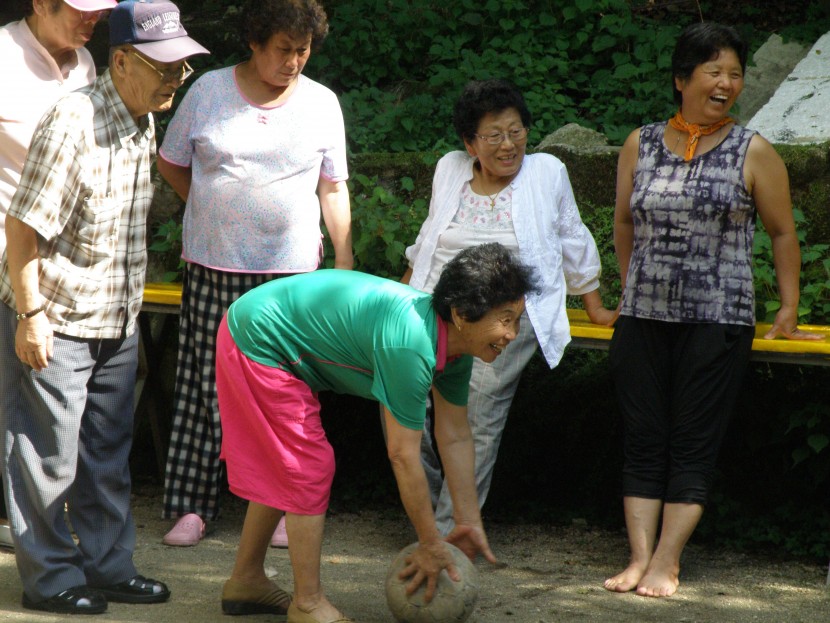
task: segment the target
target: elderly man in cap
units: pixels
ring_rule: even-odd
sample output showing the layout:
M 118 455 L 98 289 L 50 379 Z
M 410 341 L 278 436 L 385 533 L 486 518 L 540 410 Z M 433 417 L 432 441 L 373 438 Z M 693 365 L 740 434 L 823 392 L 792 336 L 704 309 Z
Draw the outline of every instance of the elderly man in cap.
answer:
M 61 96 L 90 83 L 95 79 L 96 73 L 92 57 L 83 46 L 90 39 L 98 20 L 118 3 L 114 0 L 28 0 L 26 17 L 0 28 L 0 82 L 14 87 L 0 90 L 0 255 L 5 247 L 4 220 L 10 203 L 17 186 L 32 134 L 43 113 Z M 0 546 L 13 547 L 3 496 L 0 495 Z
M 94 83 L 62 98 L 43 116 L 34 134 L 21 177 L 6 218 L 7 250 L 0 265 L 0 425 L 5 490 L 25 608 L 62 613 L 101 613 L 109 602 L 154 603 L 170 598 L 166 585 L 139 575 L 133 563 L 135 529 L 131 514 L 128 458 L 132 439 L 134 386 L 138 341 L 136 319 L 141 306 L 146 262 L 146 218 L 152 196 L 150 166 L 156 150 L 153 112 L 170 109 L 174 92 L 192 72 L 185 58 L 208 51 L 188 37 L 179 20 L 179 10 L 172 2 L 127 0 L 116 5 L 110 16 L 110 67 Z M 68 502 L 70 527 L 64 521 L 64 504 Z

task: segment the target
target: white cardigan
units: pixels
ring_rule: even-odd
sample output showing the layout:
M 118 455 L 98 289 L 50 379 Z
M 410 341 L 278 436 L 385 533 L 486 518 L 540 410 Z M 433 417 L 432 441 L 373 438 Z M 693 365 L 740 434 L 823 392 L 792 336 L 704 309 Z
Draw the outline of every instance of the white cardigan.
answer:
M 566 295 L 580 295 L 598 289 L 601 268 L 599 255 L 593 237 L 581 219 L 564 164 L 550 154 L 532 154 L 524 157 L 520 171 L 512 181 L 512 217 L 519 248 L 521 261 L 534 269 L 539 291 L 526 296 L 527 312 L 545 358 L 552 369 L 557 365 L 570 339 L 570 331 L 566 311 Z M 436 168 L 429 211 L 414 244 L 406 249 L 406 256 L 412 269 L 410 285 L 422 291 L 430 270 L 431 262 L 439 237 L 447 228 L 458 210 L 464 183 L 472 179 L 474 159 L 465 152 L 455 150 L 442 157 Z

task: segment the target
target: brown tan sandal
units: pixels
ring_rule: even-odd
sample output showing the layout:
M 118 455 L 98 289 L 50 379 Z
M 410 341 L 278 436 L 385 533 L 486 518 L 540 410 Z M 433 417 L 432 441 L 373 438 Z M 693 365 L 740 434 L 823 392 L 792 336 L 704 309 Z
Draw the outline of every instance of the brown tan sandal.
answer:
M 292 603 L 288 609 L 288 614 L 287 623 L 321 623 L 310 614 L 302 611 Z M 355 620 L 344 616 L 339 618 L 324 622 L 325 623 L 355 623 Z
M 291 600 L 290 595 L 275 583 L 269 580 L 270 587 L 264 588 L 256 588 L 244 583 L 229 579 L 224 585 L 222 593 L 222 610 L 224 614 L 231 615 L 271 614 L 278 615 L 277 621 L 284 621 L 288 613 Z

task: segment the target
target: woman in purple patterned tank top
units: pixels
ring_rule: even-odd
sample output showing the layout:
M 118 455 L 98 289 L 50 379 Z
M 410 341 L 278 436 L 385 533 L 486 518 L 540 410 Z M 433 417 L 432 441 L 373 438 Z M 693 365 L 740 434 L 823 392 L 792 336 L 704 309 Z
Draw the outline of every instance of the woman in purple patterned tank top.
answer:
M 623 296 L 610 351 L 610 363 L 625 427 L 623 482 L 624 509 L 631 551 L 630 563 L 621 573 L 606 580 L 605 589 L 654 597 L 669 597 L 678 589 L 681 553 L 701 518 L 713 477 L 717 455 L 739 392 L 754 338 L 755 306 L 752 277 L 752 243 L 757 215 L 771 237 L 781 306 L 766 338 L 813 339 L 797 328 L 800 257 L 785 166 L 771 145 L 759 134 L 738 125 L 727 115 L 743 87 L 748 48 L 733 28 L 711 23 L 692 24 L 680 35 L 672 59 L 674 95 L 680 111 L 669 121 L 646 125 L 630 134 L 619 156 L 614 239 L 621 271 Z

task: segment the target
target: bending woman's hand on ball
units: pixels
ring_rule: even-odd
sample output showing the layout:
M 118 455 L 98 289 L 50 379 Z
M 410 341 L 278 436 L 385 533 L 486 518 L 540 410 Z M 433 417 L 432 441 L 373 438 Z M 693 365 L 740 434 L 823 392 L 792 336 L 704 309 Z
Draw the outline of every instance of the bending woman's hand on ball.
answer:
M 456 524 L 451 533 L 446 537 L 446 541 L 460 549 L 473 562 L 479 553 L 490 563 L 494 564 L 498 561 L 490 548 L 485 534 L 483 529 L 479 526 Z
M 412 577 L 406 588 L 407 595 L 412 595 L 425 580 L 427 584 L 423 599 L 428 603 L 433 599 L 439 574 L 445 568 L 452 582 L 458 582 L 461 578 L 450 552 L 441 540 L 428 543 L 421 543 L 410 556 L 406 558 L 407 566 L 399 573 L 399 578 L 403 580 Z

